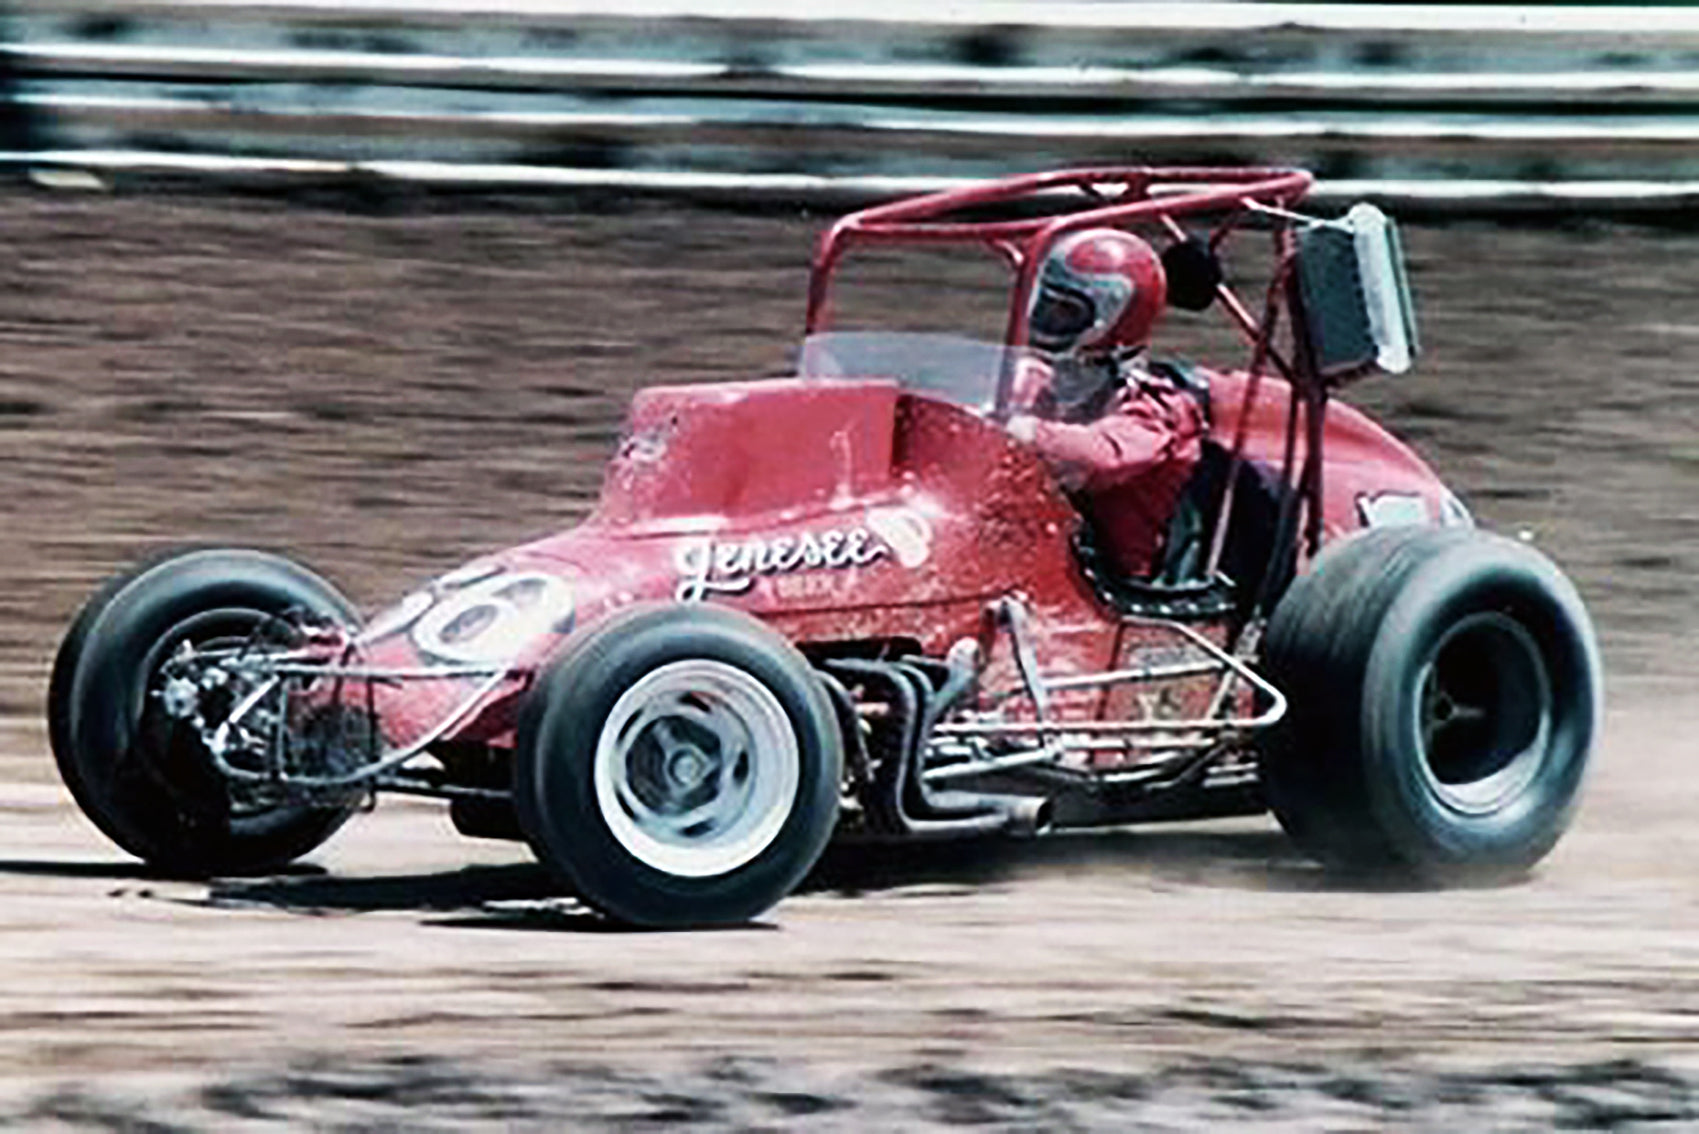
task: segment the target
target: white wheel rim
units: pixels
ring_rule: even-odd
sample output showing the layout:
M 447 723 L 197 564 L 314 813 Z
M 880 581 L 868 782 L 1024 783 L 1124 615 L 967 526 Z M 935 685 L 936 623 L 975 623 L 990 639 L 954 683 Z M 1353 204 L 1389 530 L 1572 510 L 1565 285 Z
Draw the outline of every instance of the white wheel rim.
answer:
M 800 754 L 795 730 L 778 699 L 767 686 L 743 669 L 706 658 L 667 663 L 644 676 L 618 697 L 600 731 L 594 760 L 594 784 L 600 813 L 619 845 L 645 865 L 674 876 L 698 878 L 726 874 L 757 858 L 775 839 L 792 811 L 800 777 Z

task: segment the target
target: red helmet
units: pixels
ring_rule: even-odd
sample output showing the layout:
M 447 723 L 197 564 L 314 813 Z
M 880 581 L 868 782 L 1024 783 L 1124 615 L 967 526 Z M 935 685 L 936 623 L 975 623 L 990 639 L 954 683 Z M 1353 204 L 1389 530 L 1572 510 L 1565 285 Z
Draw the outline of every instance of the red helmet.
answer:
M 1166 299 L 1166 276 L 1160 259 L 1148 243 L 1133 234 L 1113 229 L 1089 229 L 1070 234 L 1056 242 L 1040 267 L 1028 316 L 1029 338 L 1033 346 L 1052 352 L 1079 350 L 1100 353 L 1146 345 Z

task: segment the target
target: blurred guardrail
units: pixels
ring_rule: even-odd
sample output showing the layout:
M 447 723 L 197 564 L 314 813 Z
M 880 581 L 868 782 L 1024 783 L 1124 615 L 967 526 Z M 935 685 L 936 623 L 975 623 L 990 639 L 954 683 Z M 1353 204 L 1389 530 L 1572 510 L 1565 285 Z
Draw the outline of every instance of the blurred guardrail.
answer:
M 353 175 L 458 184 L 599 185 L 853 196 L 1075 162 L 1291 162 L 1313 168 L 1340 191 L 1445 200 L 1653 202 L 1699 198 L 1699 9 L 1648 7 L 1042 2 L 1018 0 L 927 6 L 851 0 L 816 6 L 757 0 L 15 0 L 2 27 L 13 109 L 6 161 L 29 164 L 305 176 Z

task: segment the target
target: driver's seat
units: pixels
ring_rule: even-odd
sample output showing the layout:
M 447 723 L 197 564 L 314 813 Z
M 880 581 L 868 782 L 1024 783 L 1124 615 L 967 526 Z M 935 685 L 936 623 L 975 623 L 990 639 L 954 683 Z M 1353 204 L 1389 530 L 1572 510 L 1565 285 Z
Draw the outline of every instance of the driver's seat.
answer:
M 1182 491 L 1166 529 L 1156 568 L 1149 576 L 1136 578 L 1122 574 L 1108 557 L 1089 508 L 1081 508 L 1082 519 L 1073 542 L 1083 571 L 1103 600 L 1124 614 L 1180 620 L 1201 620 L 1246 614 L 1262 583 L 1275 546 L 1279 495 L 1265 471 L 1251 462 L 1241 462 L 1235 481 L 1233 513 L 1218 571 L 1212 578 L 1205 574 L 1211 541 L 1231 464 L 1229 450 L 1214 441 L 1205 440 L 1198 463 Z

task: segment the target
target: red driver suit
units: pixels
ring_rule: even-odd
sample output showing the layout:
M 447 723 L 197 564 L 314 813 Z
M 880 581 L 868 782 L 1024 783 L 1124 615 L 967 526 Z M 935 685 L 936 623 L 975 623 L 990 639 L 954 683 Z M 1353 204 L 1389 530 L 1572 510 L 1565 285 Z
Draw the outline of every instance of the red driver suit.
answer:
M 1118 392 L 1104 414 L 1092 422 L 1080 424 L 1040 420 L 1033 427 L 1032 444 L 1057 471 L 1065 486 L 1082 497 L 1110 561 L 1128 577 L 1146 577 L 1155 569 L 1166 529 L 1181 493 L 1200 458 L 1206 425 L 1203 409 L 1194 397 L 1158 376 L 1140 375 L 1139 380 Z

